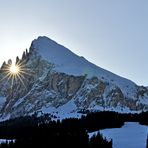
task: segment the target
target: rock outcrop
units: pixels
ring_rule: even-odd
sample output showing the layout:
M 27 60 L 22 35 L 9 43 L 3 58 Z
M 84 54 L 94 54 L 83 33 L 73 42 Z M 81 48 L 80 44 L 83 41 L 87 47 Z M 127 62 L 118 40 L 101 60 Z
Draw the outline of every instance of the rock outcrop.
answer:
M 0 112 L 1 118 L 13 118 L 19 116 L 29 115 L 36 112 L 40 113 L 45 111 L 55 115 L 60 115 L 62 111 L 66 114 L 72 113 L 76 113 L 83 110 L 88 110 L 92 111 L 101 110 L 113 110 L 121 112 L 131 112 L 148 111 L 148 88 L 143 86 L 138 86 L 130 81 L 119 77 L 103 70 L 99 73 L 105 73 L 105 75 L 100 77 L 97 73 L 95 76 L 96 70 L 92 76 L 88 75 L 91 71 L 89 69 L 89 73 L 84 73 L 81 75 L 70 74 L 66 72 L 59 71 L 59 66 L 64 69 L 66 65 L 61 65 L 53 62 L 42 57 L 38 52 L 37 48 L 41 46 L 38 43 L 34 48 L 34 44 L 32 43 L 30 50 L 23 53 L 22 59 L 17 58 L 17 63 L 20 67 L 20 76 L 14 78 L 13 83 L 11 77 L 7 76 L 8 72 L 8 68 L 12 62 L 8 61 L 8 63 L 4 62 L 1 68 L 0 73 L 0 99 L 4 101 L 0 101 Z M 84 66 L 85 66 L 84 61 L 85 59 L 80 57 Z M 111 79 L 107 80 L 110 75 L 113 75 Z M 53 48 L 53 44 L 56 45 L 55 43 L 51 43 Z M 93 68 L 94 64 L 89 67 Z M 120 78 L 121 80 L 121 86 L 120 84 Z M 76 71 L 78 69 L 73 69 Z M 66 70 L 68 69 L 66 66 Z M 118 80 L 119 82 L 115 82 Z M 65 108 L 65 112 L 63 111 Z M 72 64 L 69 65 L 73 66 Z M 126 84 L 124 83 L 129 82 Z

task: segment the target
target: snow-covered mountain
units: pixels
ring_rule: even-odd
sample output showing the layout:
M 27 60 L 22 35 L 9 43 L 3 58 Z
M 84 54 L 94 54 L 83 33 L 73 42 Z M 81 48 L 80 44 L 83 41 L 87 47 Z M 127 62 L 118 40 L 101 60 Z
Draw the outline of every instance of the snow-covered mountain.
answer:
M 61 117 L 74 116 L 79 116 L 78 112 L 88 110 L 92 111 L 99 110 L 115 110 L 121 112 L 135 112 L 144 111 L 148 110 L 148 87 L 138 86 L 133 82 L 127 79 L 121 77 L 99 67 L 86 60 L 84 57 L 80 57 L 72 52 L 68 49 L 52 40 L 46 37 L 39 37 L 33 41 L 28 53 L 27 49 L 23 54 L 22 59 L 16 58 L 16 63 L 20 65 L 21 72 L 19 77 L 15 77 L 12 85 L 12 78 L 8 77 L 5 78 L 6 74 L 5 67 L 7 67 L 11 64 L 11 60 L 3 64 L 0 71 L 0 110 L 1 118 L 12 118 L 17 116 L 26 115 L 32 114 L 36 112 L 39 113 L 50 113 L 53 115 Z

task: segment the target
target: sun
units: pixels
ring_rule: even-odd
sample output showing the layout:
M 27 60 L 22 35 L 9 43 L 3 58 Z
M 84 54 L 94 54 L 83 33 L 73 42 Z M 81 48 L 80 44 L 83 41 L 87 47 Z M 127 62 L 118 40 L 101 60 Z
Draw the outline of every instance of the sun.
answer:
M 19 74 L 20 70 L 19 66 L 17 65 L 12 64 L 12 66 L 11 64 L 9 70 L 11 74 L 15 75 Z
M 25 84 L 28 80 L 27 79 L 28 76 L 32 76 L 32 70 L 31 72 L 30 68 L 27 68 L 23 61 L 20 60 L 20 61 L 13 63 L 9 64 L 5 64 L 5 66 L 1 69 L 4 74 L 5 75 L 1 78 L 3 79 L 0 79 L 0 82 L 5 80 L 6 79 L 8 83 L 9 81 L 11 85 L 11 89 L 12 89 L 14 85 L 20 81 L 21 83 L 25 88 L 26 90 L 27 88 Z

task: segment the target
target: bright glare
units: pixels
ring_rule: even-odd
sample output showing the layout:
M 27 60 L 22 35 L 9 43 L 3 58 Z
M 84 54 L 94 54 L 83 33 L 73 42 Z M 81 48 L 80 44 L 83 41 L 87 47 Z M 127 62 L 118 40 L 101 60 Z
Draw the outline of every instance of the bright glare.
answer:
M 27 89 L 25 85 L 26 80 L 27 80 L 25 76 L 28 75 L 32 75 L 30 69 L 26 68 L 24 64 L 22 63 L 24 62 L 19 61 L 18 60 L 16 64 L 11 63 L 13 64 L 8 64 L 4 65 L 4 68 L 3 66 L 2 71 L 3 71 L 5 75 L 1 80 L 0 78 L 0 82 L 6 79 L 7 79 L 7 82 L 11 82 L 11 88 L 13 88 L 14 84 L 16 84 L 17 81 L 20 81 L 21 83 L 25 88 L 26 89 Z
M 20 71 L 18 66 L 17 65 L 13 65 L 13 63 L 10 67 L 10 72 L 13 74 L 18 74 L 19 72 Z

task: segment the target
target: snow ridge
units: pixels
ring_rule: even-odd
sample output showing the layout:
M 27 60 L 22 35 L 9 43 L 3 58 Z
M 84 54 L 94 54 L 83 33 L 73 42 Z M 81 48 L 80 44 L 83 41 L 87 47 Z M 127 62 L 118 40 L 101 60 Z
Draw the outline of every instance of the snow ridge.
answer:
M 137 88 L 135 83 L 129 80 L 119 76 L 97 66 L 86 60 L 86 59 L 75 54 L 65 47 L 48 38 L 44 36 L 43 37 L 39 37 L 32 42 L 32 46 L 42 58 L 50 62 L 55 64 L 55 68 L 57 71 L 72 75 L 76 75 L 77 76 L 82 75 L 86 75 L 90 78 L 91 77 L 96 76 L 100 79 L 107 82 L 112 83 L 118 86 L 123 91 L 124 95 L 128 97 L 132 97 L 136 95 Z

